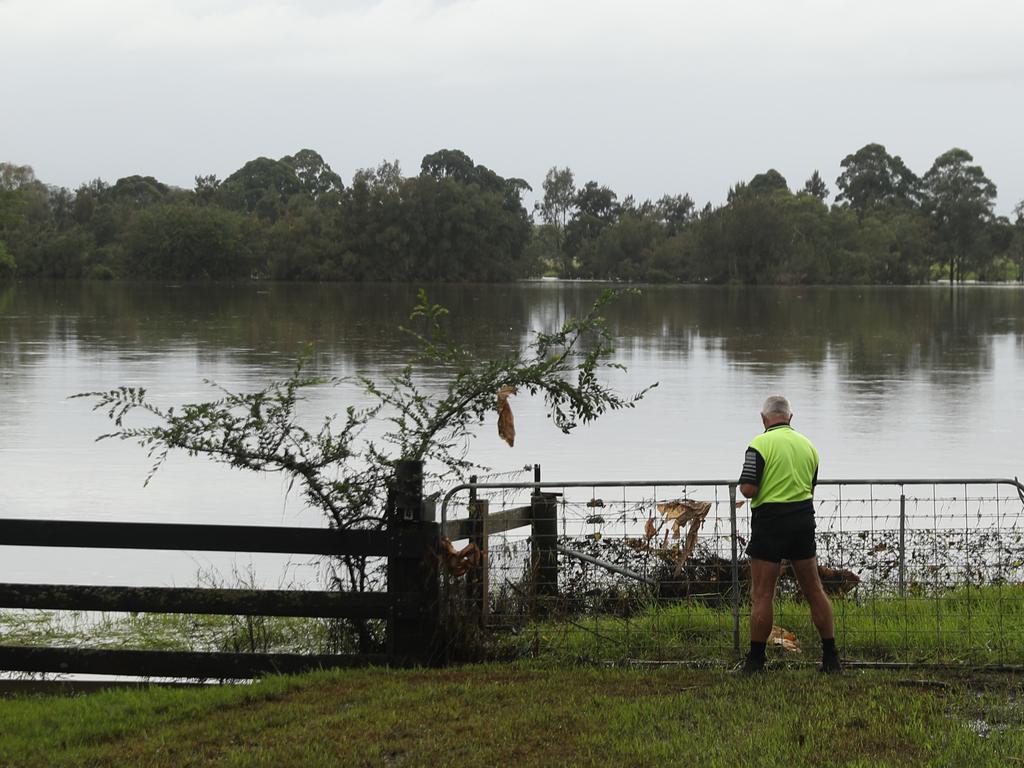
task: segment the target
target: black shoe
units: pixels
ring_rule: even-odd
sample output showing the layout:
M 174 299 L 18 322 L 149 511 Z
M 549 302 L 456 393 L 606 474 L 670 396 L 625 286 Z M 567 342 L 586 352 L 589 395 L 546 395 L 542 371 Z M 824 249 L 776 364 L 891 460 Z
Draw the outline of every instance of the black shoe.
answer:
M 765 672 L 765 657 L 761 656 L 754 656 L 748 652 L 743 664 L 739 670 L 739 673 L 744 676 L 750 676 L 763 673 Z
M 833 675 L 842 673 L 842 666 L 839 659 L 838 654 L 825 654 L 822 658 L 822 663 L 819 669 L 820 672 Z

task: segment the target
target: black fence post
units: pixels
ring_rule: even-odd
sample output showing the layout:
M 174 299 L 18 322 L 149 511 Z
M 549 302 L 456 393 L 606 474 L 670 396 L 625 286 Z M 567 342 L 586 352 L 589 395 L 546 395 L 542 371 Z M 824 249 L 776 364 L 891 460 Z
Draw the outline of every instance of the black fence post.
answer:
M 543 613 L 548 611 L 556 601 L 559 593 L 558 585 L 557 538 L 557 494 L 535 492 L 531 497 L 531 568 L 534 603 L 539 612 Z
M 403 460 L 397 464 L 387 512 L 387 523 L 390 547 L 387 569 L 387 584 L 392 607 L 388 630 L 388 648 L 392 665 L 429 665 L 439 660 L 439 526 L 435 521 L 426 519 L 427 509 L 423 497 L 423 465 L 421 461 Z

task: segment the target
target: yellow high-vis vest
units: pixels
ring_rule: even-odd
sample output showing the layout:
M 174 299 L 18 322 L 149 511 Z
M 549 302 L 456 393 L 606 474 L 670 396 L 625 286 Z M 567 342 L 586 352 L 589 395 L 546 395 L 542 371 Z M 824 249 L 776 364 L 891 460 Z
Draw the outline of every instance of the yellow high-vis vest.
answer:
M 764 504 L 805 501 L 813 498 L 813 484 L 819 461 L 818 453 L 810 440 L 785 423 L 771 427 L 753 439 L 750 445 L 760 453 L 765 462 L 763 476 L 756 496 L 751 502 L 751 508 L 755 509 Z

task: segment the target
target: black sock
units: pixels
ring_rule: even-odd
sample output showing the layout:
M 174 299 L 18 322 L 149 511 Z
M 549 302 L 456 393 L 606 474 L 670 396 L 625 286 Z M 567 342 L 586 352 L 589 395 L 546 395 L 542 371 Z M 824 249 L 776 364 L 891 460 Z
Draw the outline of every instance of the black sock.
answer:
M 766 654 L 766 650 L 767 642 L 759 642 L 751 641 L 750 646 L 750 656 L 753 658 L 765 658 Z
M 829 638 L 825 639 L 822 639 L 822 651 L 823 655 L 836 655 L 837 653 L 836 646 L 834 638 Z

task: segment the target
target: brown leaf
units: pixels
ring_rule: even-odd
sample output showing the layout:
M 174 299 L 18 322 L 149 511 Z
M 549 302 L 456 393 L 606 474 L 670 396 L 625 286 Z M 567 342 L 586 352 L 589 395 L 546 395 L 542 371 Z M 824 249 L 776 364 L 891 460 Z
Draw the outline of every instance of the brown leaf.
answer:
M 801 649 L 800 644 L 795 634 L 778 626 L 773 626 L 769 639 L 770 644 L 780 646 L 786 652 L 800 653 Z
M 516 394 L 516 388 L 511 386 L 504 386 L 499 390 L 497 398 L 498 424 L 498 431 L 499 437 L 507 442 L 510 447 L 514 446 L 515 436 L 515 429 L 512 411 L 508 401 L 508 396 Z
M 685 508 L 682 502 L 678 501 L 671 501 L 673 502 L 657 503 L 657 511 L 667 520 L 675 520 L 682 516 L 685 512 Z
M 646 521 L 645 528 L 645 537 L 647 541 L 649 541 L 654 538 L 657 533 L 657 529 L 655 525 L 653 516 Z
M 666 521 L 673 520 L 673 537 L 678 539 L 680 529 L 683 523 L 689 522 L 683 547 L 676 555 L 677 570 L 680 570 L 683 564 L 691 555 L 697 543 L 699 531 L 711 507 L 711 502 L 684 499 L 657 504 L 657 509 Z
M 711 502 L 694 501 L 686 499 L 657 503 L 658 512 L 667 520 L 677 520 L 684 522 L 697 518 L 702 518 L 706 516 L 711 506 Z
M 454 578 L 458 578 L 465 574 L 470 568 L 482 565 L 486 556 L 486 550 L 482 550 L 474 543 L 470 543 L 461 550 L 455 550 L 451 540 L 442 537 L 441 544 L 444 550 L 441 558 L 444 563 Z

